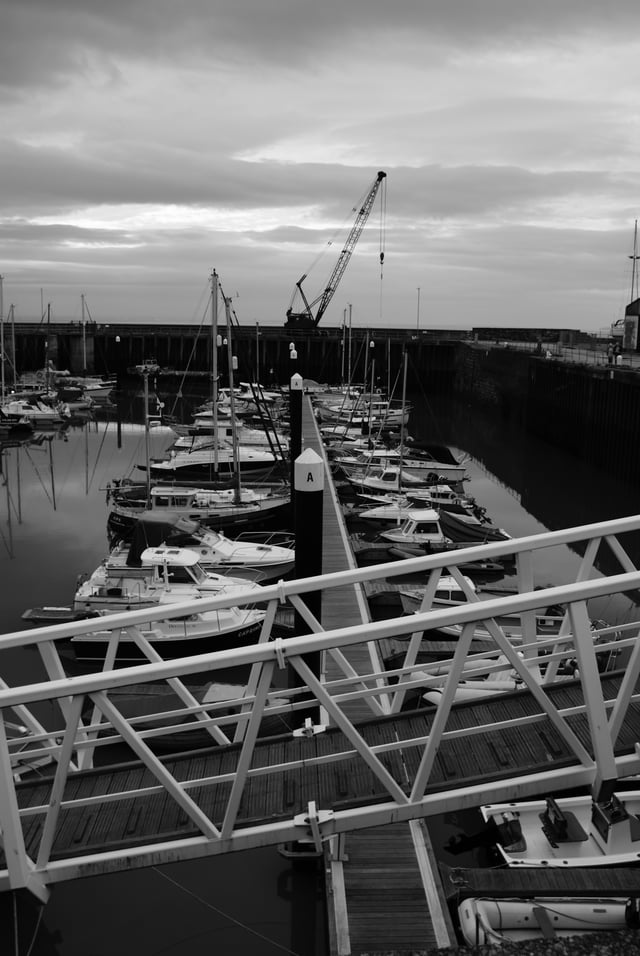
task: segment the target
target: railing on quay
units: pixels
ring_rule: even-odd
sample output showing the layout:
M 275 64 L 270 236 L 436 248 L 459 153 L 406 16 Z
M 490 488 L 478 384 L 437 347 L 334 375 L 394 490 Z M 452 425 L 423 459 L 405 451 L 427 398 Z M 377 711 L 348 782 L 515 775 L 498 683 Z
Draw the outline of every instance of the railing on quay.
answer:
M 590 621 L 588 601 L 640 588 L 640 574 L 620 539 L 640 529 L 640 515 L 617 520 L 264 587 L 259 597 L 266 612 L 259 641 L 255 645 L 164 661 L 141 629 L 141 624 L 244 603 L 236 598 L 205 598 L 185 604 L 112 615 L 100 619 L 101 630 L 108 626 L 112 637 L 102 670 L 68 677 L 60 650 L 75 636 L 96 631 L 95 618 L 6 634 L 0 640 L 1 650 L 38 649 L 48 678 L 14 687 L 0 680 L 0 818 L 4 855 L 0 889 L 27 888 L 44 900 L 52 883 L 134 866 L 226 852 L 309 837 L 318 844 L 348 830 L 436 814 L 448 809 L 557 788 L 591 786 L 640 772 L 637 754 L 616 755 L 615 744 L 635 694 L 640 668 L 639 620 L 615 626 Z M 575 758 L 571 765 L 529 774 L 515 770 L 512 778 L 449 790 L 427 791 L 440 744 L 456 732 L 446 727 L 459 682 L 506 672 L 535 698 L 541 719 L 549 720 Z M 297 735 L 312 736 L 329 724 L 342 732 L 342 747 L 308 761 L 347 767 L 360 760 L 385 793 L 345 809 L 317 808 L 314 793 L 304 794 L 292 818 L 248 825 L 239 812 L 245 788 L 259 777 L 265 786 L 296 766 L 292 761 L 268 766 L 252 763 L 263 719 L 284 714 Z M 98 812 L 121 801 L 138 802 L 165 790 L 198 831 L 196 836 L 159 835 L 150 843 L 96 853 L 54 853 L 58 831 L 67 812 L 81 808 Z M 328 602 L 336 589 L 410 574 L 424 574 L 422 608 L 416 614 L 326 631 L 305 603 L 305 595 L 321 593 Z M 365 700 L 374 719 L 399 715 L 407 693 L 432 687 L 442 692 L 428 735 L 375 745 L 367 742 L 349 715 L 350 702 Z M 152 775 L 152 785 L 74 798 L 67 787 L 76 773 L 91 767 L 99 750 L 118 741 L 126 744 Z M 153 749 L 153 737 L 175 733 L 188 750 L 190 733 L 206 730 L 213 745 L 235 743 L 232 765 L 219 776 L 178 780 Z M 518 592 L 479 601 L 457 566 L 467 561 L 507 557 L 514 558 Z M 578 545 L 583 556 L 573 583 L 534 589 L 534 558 L 542 549 Z M 164 681 L 182 705 L 129 720 L 118 710 L 117 690 Z M 570 726 L 577 709 L 556 708 L 547 691 L 562 678 L 560 662 L 575 658 L 589 735 L 588 745 Z M 213 678 L 231 667 L 246 667 L 250 676 L 241 697 L 206 704 L 189 689 L 197 678 Z M 433 665 L 416 663 L 424 633 L 454 625 L 462 629 L 450 662 Z M 616 700 L 604 699 L 596 655 L 618 652 L 626 647 L 629 661 Z M 47 797 L 36 805 L 21 805 L 21 781 L 26 761 L 48 773 Z M 452 574 L 467 593 L 468 603 L 436 611 L 430 607 L 441 573 Z M 309 632 L 274 638 L 273 623 L 281 606 L 289 605 Z M 536 631 L 536 615 L 554 604 L 565 608 L 559 633 L 543 638 Z M 146 660 L 138 666 L 114 667 L 119 640 L 124 634 L 133 639 Z M 415 775 L 398 779 L 385 758 L 412 749 L 418 754 Z M 212 787 L 224 794 L 224 811 L 216 823 L 200 808 L 200 793 Z M 384 669 L 381 641 L 402 637 L 406 649 L 401 666 Z M 370 672 L 356 673 L 349 660 L 349 648 L 365 642 L 369 648 Z M 595 567 L 600 547 L 607 547 L 619 563 L 620 573 L 602 577 Z M 44 701 L 58 705 L 60 724 L 45 729 L 33 713 Z M 28 749 L 5 732 L 5 723 L 17 719 L 29 729 Z M 338 679 L 315 673 L 307 662 L 319 654 L 339 671 Z M 499 622 L 505 614 L 521 616 L 521 637 L 515 643 Z M 480 623 L 495 649 L 473 654 L 473 634 Z M 296 687 L 273 689 L 285 665 L 296 674 Z M 321 716 L 319 725 L 302 720 L 312 701 Z M 256 605 L 256 591 L 247 590 L 246 605 Z M 35 847 L 33 833 L 34 818 L 40 824 Z M 487 732 L 487 724 L 468 733 Z

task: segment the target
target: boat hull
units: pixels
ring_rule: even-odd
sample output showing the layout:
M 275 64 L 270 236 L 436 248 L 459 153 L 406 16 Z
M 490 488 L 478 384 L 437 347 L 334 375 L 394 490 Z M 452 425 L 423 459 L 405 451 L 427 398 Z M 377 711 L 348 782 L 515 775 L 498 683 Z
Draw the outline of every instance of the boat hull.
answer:
M 149 640 L 154 650 L 165 660 L 215 652 L 255 644 L 261 632 L 263 614 L 258 619 L 251 620 L 248 624 L 225 631 L 204 631 L 200 633 L 189 632 L 187 628 L 174 627 L 160 636 L 151 636 L 149 632 L 143 633 Z M 90 634 L 77 636 L 71 639 L 64 648 L 64 656 L 78 662 L 103 664 L 109 646 L 110 632 L 100 631 Z M 116 666 L 126 666 L 146 662 L 148 659 L 137 645 L 126 633 L 121 633 L 115 660 Z
M 465 941 L 469 946 L 498 945 L 536 939 L 571 936 L 602 931 L 614 932 L 628 929 L 627 900 L 621 899 L 543 898 L 537 899 L 466 899 L 458 907 L 459 926 Z

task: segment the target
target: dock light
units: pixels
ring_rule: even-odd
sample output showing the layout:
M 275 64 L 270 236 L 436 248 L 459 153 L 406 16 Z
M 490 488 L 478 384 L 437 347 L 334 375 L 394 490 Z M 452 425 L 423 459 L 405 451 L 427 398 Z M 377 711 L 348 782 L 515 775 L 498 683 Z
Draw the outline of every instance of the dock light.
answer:
M 115 343 L 120 345 L 121 339 L 119 335 L 116 335 L 115 339 Z

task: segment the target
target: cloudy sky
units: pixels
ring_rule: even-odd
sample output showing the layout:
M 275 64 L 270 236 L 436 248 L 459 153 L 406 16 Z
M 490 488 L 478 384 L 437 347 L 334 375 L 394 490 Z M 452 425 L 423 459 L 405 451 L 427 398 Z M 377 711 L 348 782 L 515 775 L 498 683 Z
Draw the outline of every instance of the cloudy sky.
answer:
M 299 277 L 309 300 L 319 294 L 330 276 L 361 202 L 381 169 L 388 176 L 322 323 L 339 326 L 350 303 L 353 325 L 422 327 L 533 326 L 603 330 L 622 315 L 631 297 L 634 223 L 640 216 L 640 4 L 635 0 L 536 0 L 169 0 L 0 0 L 0 261 L 5 316 L 13 303 L 17 320 L 37 320 L 49 304 L 54 322 L 80 319 L 82 293 L 94 321 L 199 322 L 206 313 L 210 274 L 214 268 L 241 324 L 282 325 Z

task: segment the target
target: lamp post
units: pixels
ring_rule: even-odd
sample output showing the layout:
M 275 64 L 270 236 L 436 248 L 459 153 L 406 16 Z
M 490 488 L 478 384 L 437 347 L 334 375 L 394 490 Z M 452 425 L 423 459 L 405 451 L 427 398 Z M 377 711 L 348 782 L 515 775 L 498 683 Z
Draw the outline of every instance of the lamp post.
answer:
M 85 303 L 85 298 L 84 294 L 81 294 L 81 315 L 82 337 L 82 353 L 83 375 L 87 376 L 87 361 L 86 338 L 86 326 Z
M 420 287 L 417 287 L 417 330 L 419 333 L 420 323 Z
M 370 365 L 371 367 L 371 379 L 369 401 L 368 434 L 371 435 L 372 409 L 375 380 L 375 359 L 374 355 L 375 343 L 372 339 L 369 343 L 369 349 L 371 357 Z

